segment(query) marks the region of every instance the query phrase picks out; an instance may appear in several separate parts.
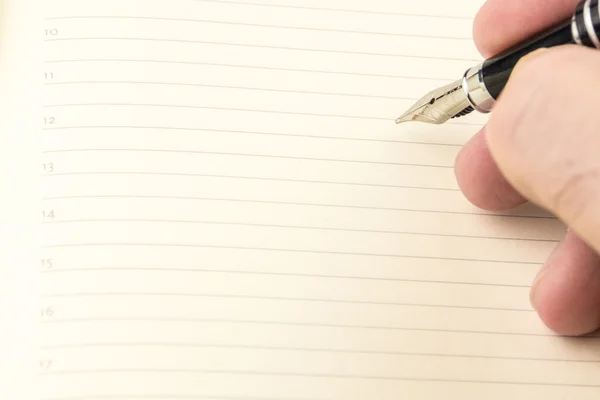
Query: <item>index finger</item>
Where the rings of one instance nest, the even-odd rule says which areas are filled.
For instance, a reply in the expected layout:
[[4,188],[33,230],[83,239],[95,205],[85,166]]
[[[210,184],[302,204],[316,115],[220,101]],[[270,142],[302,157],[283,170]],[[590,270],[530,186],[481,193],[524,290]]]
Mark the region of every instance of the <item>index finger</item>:
[[475,19],[474,28],[474,37],[476,45],[483,56],[487,58],[497,54],[539,32],[549,28],[571,17],[581,0],[487,0],[480,10]]

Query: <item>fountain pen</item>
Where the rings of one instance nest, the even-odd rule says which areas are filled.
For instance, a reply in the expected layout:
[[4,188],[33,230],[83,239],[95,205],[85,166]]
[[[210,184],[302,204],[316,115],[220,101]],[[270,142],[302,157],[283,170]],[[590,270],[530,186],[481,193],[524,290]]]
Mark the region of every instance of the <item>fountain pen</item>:
[[494,105],[509,79],[513,69],[521,58],[538,49],[573,44],[600,49],[600,11],[599,0],[583,0],[576,8],[572,17],[546,31],[539,34],[534,37],[503,52],[466,71],[461,79],[447,85],[438,88],[428,93],[418,101],[407,111],[403,115],[396,119],[397,124],[409,121],[416,121],[434,124],[442,124],[451,119],[461,117],[476,111],[483,113],[488,113],[492,111]]

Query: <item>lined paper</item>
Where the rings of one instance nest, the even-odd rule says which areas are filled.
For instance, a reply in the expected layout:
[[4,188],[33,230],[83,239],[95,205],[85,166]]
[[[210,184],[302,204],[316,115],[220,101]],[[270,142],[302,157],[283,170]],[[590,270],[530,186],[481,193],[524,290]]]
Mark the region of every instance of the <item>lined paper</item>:
[[57,0],[46,10],[43,174],[42,347],[41,373],[45,400],[154,399],[268,399],[291,400],[343,399],[450,398],[596,398],[600,392],[600,343],[596,338],[566,339],[556,337],[541,324],[528,302],[530,282],[564,232],[561,224],[541,211],[526,207],[507,214],[487,214],[466,203],[453,176],[453,161],[462,144],[485,123],[485,116],[471,115],[439,127],[393,124],[395,117],[430,88],[453,79],[480,59],[470,37],[471,19],[482,1],[464,1],[461,7],[441,1],[208,1],[204,0],[88,2]]

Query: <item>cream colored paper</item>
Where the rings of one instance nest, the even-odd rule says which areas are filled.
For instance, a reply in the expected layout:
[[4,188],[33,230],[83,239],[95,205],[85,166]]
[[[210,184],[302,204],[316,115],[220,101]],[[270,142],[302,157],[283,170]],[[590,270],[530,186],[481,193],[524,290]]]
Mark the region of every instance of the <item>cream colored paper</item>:
[[488,215],[467,204],[457,187],[451,166],[460,147],[486,120],[477,114],[438,127],[417,124],[395,125],[393,120],[425,91],[455,78],[480,59],[471,40],[472,18],[482,1],[293,1],[157,1],[109,0],[102,2],[56,0],[47,9],[45,48],[43,298],[41,314],[43,331],[42,384],[46,400],[153,399],[275,399],[279,400],[362,399],[596,399],[600,393],[600,346],[596,339],[569,340],[557,338],[542,325],[528,303],[529,283],[564,231],[559,222],[534,209],[523,209],[509,215]]

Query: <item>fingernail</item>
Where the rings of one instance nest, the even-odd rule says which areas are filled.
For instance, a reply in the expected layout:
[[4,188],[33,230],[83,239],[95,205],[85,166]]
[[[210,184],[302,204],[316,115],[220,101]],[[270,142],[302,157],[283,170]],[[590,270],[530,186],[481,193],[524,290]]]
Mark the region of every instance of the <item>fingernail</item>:
[[549,51],[551,49],[545,48],[540,48],[522,57],[517,63],[513,69],[513,75],[515,71],[523,66],[525,62],[530,61],[535,58],[540,56],[545,53]]
[[539,287],[544,278],[545,275],[548,270],[548,265],[546,264],[538,273],[533,283],[532,284],[530,292],[530,302],[533,309],[537,311],[538,309],[536,305],[536,294]]
[[540,55],[549,51],[551,50],[548,48],[540,48],[538,49],[533,51],[522,57],[521,60],[527,59],[531,59],[536,57]]
[[549,256],[545,263],[542,267],[538,272],[531,286],[530,293],[530,302],[534,310],[538,311],[537,302],[537,296],[538,290],[544,279],[551,265],[555,264],[560,256],[565,241],[567,241],[570,234],[570,230],[568,227],[563,239],[559,243],[553,250]]

